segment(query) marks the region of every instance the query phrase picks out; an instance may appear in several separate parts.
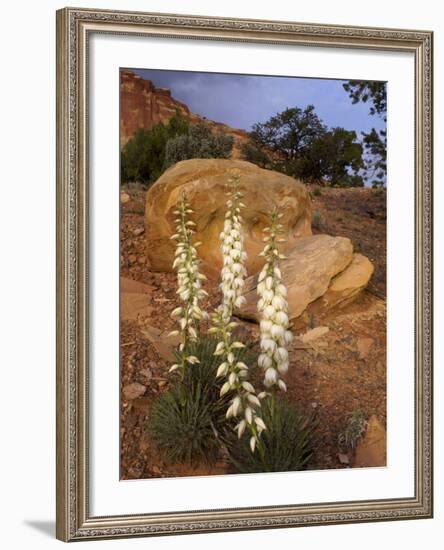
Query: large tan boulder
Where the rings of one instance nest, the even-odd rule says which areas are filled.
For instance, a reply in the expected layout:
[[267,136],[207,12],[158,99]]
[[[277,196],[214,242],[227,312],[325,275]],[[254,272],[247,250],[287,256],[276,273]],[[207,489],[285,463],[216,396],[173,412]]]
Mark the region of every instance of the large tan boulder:
[[194,212],[192,219],[197,224],[195,240],[203,242],[199,250],[203,271],[211,277],[217,278],[222,264],[219,235],[222,230],[226,208],[228,179],[233,172],[240,174],[240,187],[243,194],[244,239],[245,246],[248,256],[246,267],[249,275],[259,272],[263,264],[263,258],[258,256],[263,247],[262,236],[263,228],[268,225],[268,214],[273,205],[278,205],[283,215],[281,222],[284,226],[286,241],[283,252],[290,248],[302,237],[311,235],[311,203],[307,189],[301,182],[278,172],[262,169],[247,161],[219,159],[192,159],[177,163],[163,174],[147,192],[145,213],[147,252],[152,270],[168,272],[172,270],[174,255],[174,245],[170,238],[175,232],[174,211],[184,190]]
[[[288,291],[288,313],[289,319],[296,319],[302,314],[309,304],[325,294],[333,277],[340,273],[353,261],[353,249],[351,241],[347,238],[326,235],[320,234],[302,238],[294,242],[286,253],[287,258],[280,263],[283,282],[286,286]],[[246,299],[246,304],[236,314],[247,319],[258,320],[257,305],[257,274],[248,278],[246,282],[244,295]]]

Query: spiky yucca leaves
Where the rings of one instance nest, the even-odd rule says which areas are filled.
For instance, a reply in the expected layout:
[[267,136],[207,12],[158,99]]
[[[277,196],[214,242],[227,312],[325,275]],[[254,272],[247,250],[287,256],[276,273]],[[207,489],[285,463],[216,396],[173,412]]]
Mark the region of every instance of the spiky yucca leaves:
[[231,461],[240,473],[275,472],[294,471],[304,469],[313,453],[314,447],[313,431],[315,426],[313,418],[307,418],[301,415],[296,408],[285,400],[278,400],[274,403],[269,399],[262,401],[262,417],[267,426],[261,437],[261,443],[264,453],[250,453],[248,438],[243,437],[240,441],[233,437],[227,444]]
[[270,227],[263,230],[268,233],[264,238],[265,246],[261,255],[265,257],[265,264],[258,277],[257,292],[260,298],[257,305],[258,310],[261,315],[260,327],[261,335],[261,352],[258,362],[264,371],[264,386],[273,390],[277,387],[286,392],[286,384],[279,376],[287,372],[289,364],[287,345],[292,341],[292,333],[288,330],[289,322],[287,311],[288,307],[286,298],[287,290],[282,281],[282,276],[279,267],[279,260],[286,257],[279,252],[278,244],[286,241],[280,237],[284,228],[279,222],[281,215],[275,207],[270,214]]
[[345,430],[338,435],[338,443],[340,448],[345,450],[354,449],[359,439],[363,436],[368,426],[368,424],[365,413],[362,409],[358,408],[353,411],[351,417],[347,421]]
[[236,360],[235,351],[244,347],[243,343],[233,340],[232,333],[237,324],[232,319],[234,307],[241,307],[245,300],[242,295],[246,273],[245,262],[247,257],[243,244],[241,208],[243,206],[241,202],[242,195],[239,189],[239,175],[234,174],[230,179],[224,228],[220,235],[223,264],[220,287],[222,292],[222,303],[213,316],[213,325],[209,332],[219,335],[220,341],[215,351],[215,355],[220,356],[221,362],[217,371],[217,377],[222,377],[225,381],[219,394],[222,398],[228,393],[231,397],[226,414],[227,419],[236,418],[238,422],[235,428],[240,439],[246,429],[249,433],[251,452],[255,451],[261,432],[267,428],[259,415],[260,401],[251,383],[247,380],[248,374],[248,367],[245,362]]
[[188,218],[193,212],[187,200],[186,194],[182,194],[181,200],[176,211],[176,233],[170,238],[176,241],[175,259],[173,265],[177,273],[177,280],[178,286],[177,293],[184,304],[176,308],[172,313],[172,317],[178,317],[179,328],[170,334],[175,335],[180,335],[179,354],[178,363],[170,367],[170,373],[179,369],[183,377],[188,364],[195,365],[198,361],[198,357],[185,353],[189,343],[197,340],[200,320],[208,315],[200,308],[199,303],[208,293],[202,288],[201,282],[207,278],[199,272],[199,262],[196,250],[200,243],[193,243],[194,230],[192,228],[196,224]]
[[[213,354],[218,344],[218,339],[211,336],[204,336],[197,341],[189,342],[186,351],[187,355],[194,355],[199,360],[192,367],[185,369],[183,378],[172,380],[171,389],[161,394],[154,403],[149,422],[149,428],[154,441],[164,457],[170,462],[205,463],[216,462],[220,448],[220,441],[224,441],[230,428],[227,424],[225,413],[229,403],[228,395],[220,399],[222,380],[215,377],[221,359]],[[252,362],[255,355],[247,348],[235,350],[235,358],[240,361]]]
[[220,445],[214,435],[212,417],[212,403],[206,400],[203,391],[196,387],[192,393],[187,392],[183,386],[177,385],[162,394],[155,401],[151,412],[149,428],[156,445],[162,453],[163,458],[172,463],[186,463],[190,464],[205,463],[213,464],[217,459]]

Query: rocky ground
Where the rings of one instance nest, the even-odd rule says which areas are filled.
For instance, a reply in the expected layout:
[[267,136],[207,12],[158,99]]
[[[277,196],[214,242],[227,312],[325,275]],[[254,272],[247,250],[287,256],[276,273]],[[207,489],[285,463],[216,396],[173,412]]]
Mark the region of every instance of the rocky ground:
[[[371,189],[321,189],[320,193],[313,188],[314,231],[351,238],[356,250],[368,256],[375,265],[375,272],[367,290],[352,305],[311,317],[309,325],[295,330],[297,336],[290,350],[292,360],[287,378],[288,398],[297,402],[302,410],[315,415],[317,422],[316,434],[317,449],[309,467],[315,469],[349,467],[355,465],[376,465],[365,453],[366,435],[358,452],[339,443],[342,435],[346,434],[353,414],[371,420],[372,434],[383,446],[386,415],[386,321],[385,286],[385,192]],[[121,445],[121,479],[190,475],[223,474],[230,470],[222,461],[213,467],[194,468],[165,464],[150,440],[147,426],[150,407],[157,395],[168,387],[168,369],[172,359],[171,350],[174,342],[166,336],[172,327],[171,312],[178,304],[175,292],[175,275],[151,272],[146,255],[143,214],[145,193],[142,189],[133,186],[125,189],[129,199],[122,205],[121,220]],[[242,322],[244,337],[257,341],[258,331],[254,323]],[[218,304],[219,296],[216,283],[205,286],[209,292],[208,307]]]

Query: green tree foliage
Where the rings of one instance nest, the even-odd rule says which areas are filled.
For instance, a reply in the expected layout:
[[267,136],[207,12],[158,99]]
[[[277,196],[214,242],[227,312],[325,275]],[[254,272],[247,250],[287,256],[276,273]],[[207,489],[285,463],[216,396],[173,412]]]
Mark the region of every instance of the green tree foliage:
[[256,123],[250,135],[251,139],[256,143],[262,145],[275,152],[287,162],[292,161],[303,155],[310,147],[314,140],[326,130],[326,128],[314,111],[314,105],[309,105],[303,110],[297,107],[288,108],[272,117],[266,123]]
[[[385,129],[377,131],[374,127],[369,133],[362,132],[363,136],[363,142],[366,154],[366,174],[368,178],[372,180],[373,187],[381,187],[385,185],[387,169],[386,161],[387,135]],[[386,82],[362,81],[352,80],[342,84],[346,92],[348,92],[353,104],[360,102],[366,103],[370,101],[370,114],[378,116],[387,122],[387,103]]]
[[357,140],[356,132],[337,127],[326,132],[314,140],[301,167],[301,172],[300,177],[305,180],[319,181],[327,180],[331,186],[350,187],[363,186],[364,182],[359,172],[364,166],[362,145]]
[[220,133],[213,133],[210,127],[204,123],[190,125],[188,132],[169,139],[166,145],[164,167],[166,168],[180,161],[195,158],[229,158],[233,147],[233,137]]
[[367,154],[366,165],[366,169],[368,176],[372,181],[372,185],[374,188],[379,187],[384,187],[386,183],[387,167],[387,149],[386,130],[380,130],[379,132],[373,128],[369,133],[363,133],[363,140],[365,149]]
[[164,170],[165,152],[168,140],[175,137],[187,133],[189,129],[189,122],[182,116],[178,112],[165,124],[159,124],[150,129],[138,129],[135,134],[127,143],[124,147],[121,154],[121,183],[134,181],[146,184],[154,182],[161,174]]
[[255,124],[249,136],[250,140],[242,148],[242,153],[244,158],[262,167],[277,170],[309,182],[326,183],[339,186],[363,186],[363,180],[358,174],[359,170],[364,166],[362,156],[362,147],[359,143],[355,132],[339,128],[328,129],[315,112],[313,104],[303,109],[297,107],[288,108],[272,117],[267,122]]

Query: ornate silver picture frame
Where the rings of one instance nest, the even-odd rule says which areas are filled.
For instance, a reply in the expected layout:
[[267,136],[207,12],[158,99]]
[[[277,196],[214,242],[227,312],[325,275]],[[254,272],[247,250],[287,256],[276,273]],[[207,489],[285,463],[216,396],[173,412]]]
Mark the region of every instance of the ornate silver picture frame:
[[[391,29],[248,20],[71,8],[57,11],[57,508],[57,538],[64,541],[141,536],[229,531],[359,522],[430,518],[433,512],[432,467],[432,118],[432,55],[433,33],[429,31]],[[414,111],[415,115],[415,203],[414,208],[415,262],[415,303],[414,412],[414,495],[410,497],[314,503],[174,511],[163,509],[148,513],[95,516],[91,514],[89,437],[90,396],[89,391],[89,352],[93,336],[89,331],[89,221],[94,214],[94,207],[89,201],[89,83],[88,78],[89,42],[94,33],[114,36],[165,37],[183,40],[235,43],[280,44],[317,48],[339,48],[411,53],[414,57],[415,69]]]

